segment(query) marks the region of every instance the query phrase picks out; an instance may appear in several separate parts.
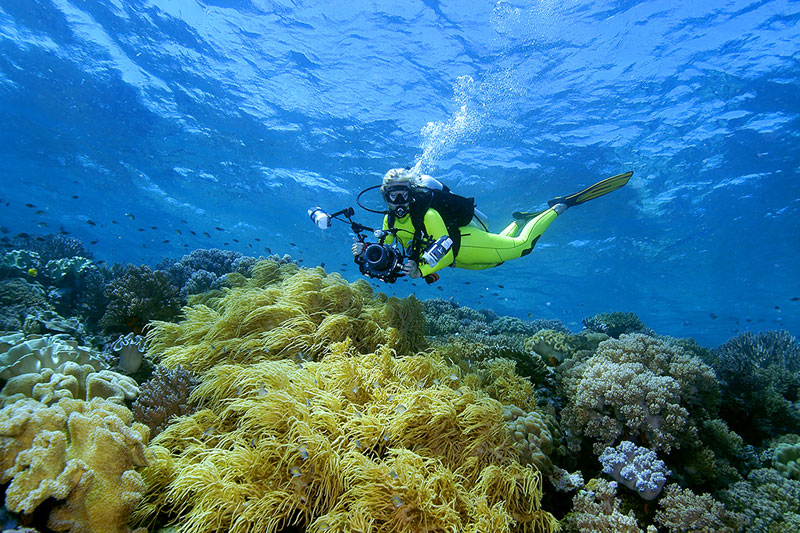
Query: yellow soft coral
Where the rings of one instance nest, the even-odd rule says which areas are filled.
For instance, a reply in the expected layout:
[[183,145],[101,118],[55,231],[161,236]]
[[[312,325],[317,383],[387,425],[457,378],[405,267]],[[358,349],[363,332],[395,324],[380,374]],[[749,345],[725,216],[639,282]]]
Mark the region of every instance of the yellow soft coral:
[[384,344],[401,353],[412,353],[425,347],[424,322],[420,303],[412,297],[404,300],[373,296],[368,284],[360,280],[350,285],[338,274],[327,275],[322,269],[284,269],[272,261],[260,261],[254,268],[252,277],[245,286],[228,289],[222,297],[209,299],[206,303],[184,308],[184,321],[177,324],[156,321],[148,334],[151,355],[170,368],[181,365],[196,372],[203,372],[220,363],[248,363],[292,357],[302,360],[322,358],[331,343],[350,339],[361,352],[369,352]]
[[160,511],[171,515],[183,533],[214,531],[277,531],[292,525],[306,526],[310,531],[479,531],[476,524],[495,524],[521,531],[552,531],[559,527],[551,515],[540,508],[541,474],[533,467],[518,464],[516,450],[503,424],[501,404],[481,391],[468,388],[450,378],[458,370],[434,355],[395,357],[387,345],[362,355],[349,340],[329,346],[327,354],[320,362],[265,361],[249,365],[219,365],[209,370],[191,397],[207,409],[177,420],[154,440],[154,462],[143,472],[148,484],[147,497],[135,515],[142,524],[152,523]]
[[130,514],[141,498],[144,487],[143,478],[133,469],[146,465],[145,448],[148,438],[148,428],[132,421],[132,415],[127,408],[99,398],[89,402],[65,398],[49,407],[29,399],[21,400],[0,411],[0,432],[3,448],[3,482],[11,481],[6,491],[6,506],[13,511],[30,515],[47,497],[65,501],[52,509],[47,526],[57,531],[89,532],[93,531],[116,532],[128,531],[126,524]]

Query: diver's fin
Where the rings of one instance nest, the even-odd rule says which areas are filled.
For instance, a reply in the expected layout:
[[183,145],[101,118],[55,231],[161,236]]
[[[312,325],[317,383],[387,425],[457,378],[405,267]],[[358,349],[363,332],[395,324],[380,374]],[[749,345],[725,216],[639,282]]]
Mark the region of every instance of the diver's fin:
[[512,217],[516,220],[525,222],[534,218],[539,215],[543,213],[548,210],[540,210],[542,211],[531,212],[519,211],[513,212]]
[[566,196],[557,197],[547,202],[550,207],[560,203],[565,204],[569,207],[581,204],[609,193],[625,185],[634,173],[630,171],[603,180],[579,192]]

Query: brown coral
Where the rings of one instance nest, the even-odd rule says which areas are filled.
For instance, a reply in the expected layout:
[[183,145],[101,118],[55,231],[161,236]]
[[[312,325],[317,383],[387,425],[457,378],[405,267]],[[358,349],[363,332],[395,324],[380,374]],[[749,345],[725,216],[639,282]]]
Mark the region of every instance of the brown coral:
[[46,499],[52,497],[62,501],[51,512],[47,526],[54,530],[120,532],[128,531],[126,524],[130,513],[142,497],[143,481],[134,468],[146,465],[145,451],[148,438],[148,428],[132,422],[132,415],[125,407],[97,398],[89,402],[64,398],[49,408],[33,400],[22,400],[0,410],[0,433],[2,437],[3,483],[11,481],[6,492],[6,506],[16,512],[30,514]]
[[150,379],[141,386],[138,398],[132,405],[132,410],[136,421],[143,423],[149,427],[152,439],[161,432],[174,417],[188,415],[197,410],[196,406],[189,401],[189,395],[198,382],[195,376],[178,365],[175,369],[171,370],[159,365]]

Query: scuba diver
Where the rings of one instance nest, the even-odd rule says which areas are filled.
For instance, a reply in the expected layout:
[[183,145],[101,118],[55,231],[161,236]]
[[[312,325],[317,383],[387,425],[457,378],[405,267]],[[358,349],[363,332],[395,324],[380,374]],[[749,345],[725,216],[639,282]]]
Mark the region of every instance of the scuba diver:
[[[390,283],[404,275],[414,279],[422,277],[428,284],[439,280],[437,272],[448,266],[474,270],[488,269],[529,254],[552,221],[569,208],[609,193],[625,185],[634,172],[628,172],[605,179],[579,192],[570,195],[557,197],[547,202],[549,208],[539,212],[516,212],[512,214],[514,220],[499,233],[491,233],[479,217],[473,198],[467,198],[452,193],[449,188],[430,176],[420,174],[408,168],[390,169],[384,176],[381,184],[364,190],[360,194],[379,187],[389,211],[376,211],[359,205],[370,211],[385,214],[381,230],[373,230],[352,221],[353,209],[349,207],[330,216],[319,208],[308,211],[312,219],[320,228],[329,227],[331,219],[343,214],[359,239],[352,246],[352,253],[363,274]],[[367,243],[361,232],[365,230],[373,231],[379,243]]]

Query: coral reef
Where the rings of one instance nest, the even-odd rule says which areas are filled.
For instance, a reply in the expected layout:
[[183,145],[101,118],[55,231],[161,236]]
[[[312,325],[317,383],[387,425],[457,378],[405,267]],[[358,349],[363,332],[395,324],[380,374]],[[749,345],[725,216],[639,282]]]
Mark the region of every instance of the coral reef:
[[265,361],[244,365],[219,365],[210,369],[190,398],[206,406],[202,411],[176,420],[155,438],[153,449],[157,459],[143,474],[148,483],[147,499],[136,513],[141,525],[150,524],[160,510],[180,523],[183,531],[240,530],[275,531],[295,525],[314,531],[368,531],[507,530],[512,523],[521,531],[553,531],[559,527],[552,516],[540,508],[542,474],[513,460],[517,454],[502,421],[502,405],[481,391],[462,386],[449,378],[457,369],[432,355],[394,356],[388,345],[382,345],[373,353],[361,354],[350,339],[331,345],[320,362]]
[[667,476],[671,474],[664,462],[658,459],[656,453],[643,447],[636,446],[633,442],[623,441],[615,448],[607,447],[599,458],[605,473],[635,492],[643,499],[649,501],[655,499],[661,492],[666,482]]
[[256,264],[246,286],[228,289],[222,297],[209,299],[207,305],[199,304],[184,308],[185,319],[179,323],[156,322],[148,332],[149,352],[154,359],[171,368],[179,364],[191,371],[201,373],[220,363],[256,362],[290,357],[299,360],[320,358],[327,352],[331,343],[351,338],[361,352],[371,352],[381,345],[389,346],[402,354],[415,352],[426,347],[421,304],[413,297],[404,300],[374,296],[368,284],[362,280],[349,284],[338,274],[326,275],[321,268],[299,270],[296,265],[265,260]]
[[108,285],[105,290],[105,294],[109,301],[104,314],[100,321],[101,326],[107,331],[132,332],[140,333],[146,324],[154,320],[170,320],[176,318],[180,310],[181,302],[177,287],[172,285],[167,274],[160,271],[154,271],[148,267],[128,265],[123,274]]
[[781,443],[775,449],[773,454],[772,463],[773,467],[784,476],[791,479],[800,480],[800,443],[793,444],[785,443]]
[[562,413],[562,423],[571,430],[570,445],[574,451],[580,448],[582,436],[594,441],[594,453],[599,454],[608,446],[612,446],[623,437],[641,442],[652,449],[666,452],[697,440],[697,426],[691,415],[698,417],[714,414],[718,406],[718,387],[713,371],[696,357],[686,355],[668,342],[639,334],[622,334],[619,339],[610,339],[601,343],[595,354],[567,369],[563,379],[567,404]]
[[257,259],[245,256],[239,252],[216,249],[198,249],[176,261],[166,260],[159,264],[156,268],[166,272],[175,286],[181,288],[181,294],[185,296],[199,293],[220,287],[221,279],[227,274],[235,272],[244,276],[250,276]]
[[468,307],[462,307],[454,302],[438,298],[423,301],[427,334],[433,336],[448,336],[457,334],[512,335],[528,336],[542,329],[551,329],[568,333],[568,329],[558,320],[551,320],[537,319],[530,321],[512,317],[500,317],[491,310],[474,310]]
[[11,242],[12,247],[28,250],[37,254],[40,258],[42,264],[46,264],[48,261],[74,257],[93,258],[92,253],[84,247],[83,243],[78,239],[61,234],[56,234],[52,233],[40,235],[21,234],[15,237]]
[[146,350],[146,341],[145,337],[131,333],[121,336],[110,345],[111,350],[118,355],[118,360],[117,369],[125,374],[132,374],[138,371],[142,364],[143,357]]
[[149,426],[151,439],[155,437],[164,430],[174,417],[190,415],[196,411],[198,406],[189,401],[190,394],[199,382],[195,375],[187,371],[179,365],[171,370],[159,365],[150,379],[140,387],[138,397],[131,407],[135,420]]
[[800,342],[786,331],[774,331],[755,334],[749,332],[738,335],[712,351],[710,362],[720,379],[724,400],[719,413],[729,425],[748,442],[757,445],[766,439],[784,433],[800,433],[800,411],[794,404],[800,400]]
[[787,479],[774,469],[756,469],[750,473],[747,480],[734,483],[729,489],[718,491],[715,495],[725,506],[727,511],[743,517],[744,525],[742,530],[750,532],[793,532],[800,531],[800,481]]
[[4,406],[24,398],[32,398],[46,405],[56,402],[63,398],[90,400],[94,398],[100,398],[123,405],[127,401],[133,401],[138,395],[138,386],[133,379],[108,370],[98,370],[90,364],[81,364],[71,361],[66,361],[54,369],[45,367],[41,371],[22,374],[10,378],[0,393],[0,403]]
[[630,510],[626,515],[620,508],[620,503],[616,496],[617,483],[598,479],[591,479],[573,498],[573,510],[566,516],[565,520],[568,530],[576,532],[641,533],[635,516]]
[[0,278],[17,277],[23,277],[28,274],[30,269],[39,270],[41,263],[41,259],[37,253],[22,249],[16,249],[4,253],[0,258]]
[[559,445],[560,433],[555,420],[552,416],[536,411],[525,412],[516,405],[503,407],[503,417],[507,430],[514,440],[520,452],[520,461],[524,464],[533,464],[542,472],[549,474],[554,470],[551,458],[556,452]]
[[631,312],[614,312],[610,313],[600,313],[583,319],[583,325],[589,330],[595,332],[602,333],[614,338],[619,338],[620,335],[633,333],[652,334],[652,331],[647,328],[635,314]]
[[21,333],[12,333],[0,337],[0,379],[6,380],[18,375],[32,373],[37,373],[44,368],[56,369],[59,365],[67,361],[71,361],[80,365],[89,364],[97,371],[104,369],[105,365],[89,348],[81,346],[67,335],[36,335],[26,336]]
[[16,513],[32,514],[47,498],[54,498],[57,504],[49,514],[48,527],[56,531],[89,531],[124,532],[130,514],[141,498],[144,490],[143,479],[134,469],[148,464],[145,454],[149,431],[145,426],[132,422],[132,415],[125,407],[97,398],[89,402],[65,398],[48,407],[34,400],[21,400],[0,410],[0,441],[2,464],[0,483],[10,483],[6,490],[5,506]]
[[671,533],[680,533],[688,531],[710,531],[725,533],[732,533],[736,531],[741,531],[745,518],[738,514],[727,511],[722,503],[718,502],[709,494],[697,495],[689,489],[684,489],[675,484],[671,484],[666,487],[663,497],[659,499],[655,520],[660,526]]

